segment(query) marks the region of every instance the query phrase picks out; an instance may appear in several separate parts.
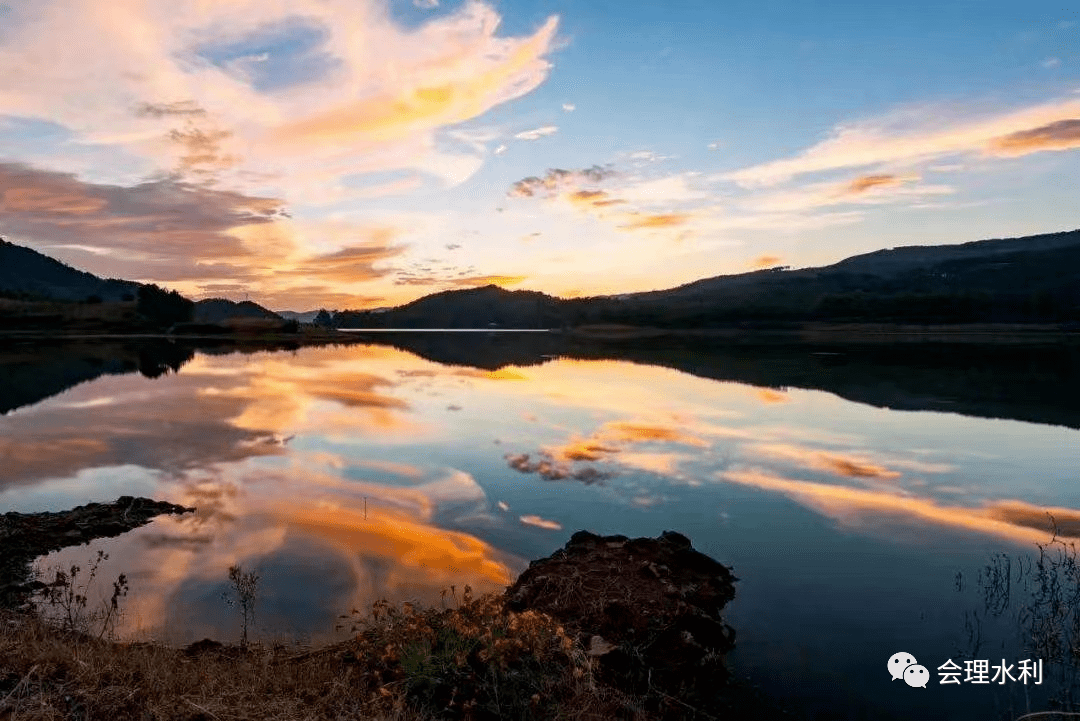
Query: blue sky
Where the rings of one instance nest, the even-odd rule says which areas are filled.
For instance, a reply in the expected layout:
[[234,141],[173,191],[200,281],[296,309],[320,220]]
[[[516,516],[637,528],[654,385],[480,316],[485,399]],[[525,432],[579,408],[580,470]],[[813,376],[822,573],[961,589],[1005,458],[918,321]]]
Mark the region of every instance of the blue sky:
[[635,2],[528,0],[488,3],[422,0],[116,1],[106,11],[88,0],[9,1],[0,5],[0,130],[0,234],[96,273],[162,283],[195,297],[249,297],[276,309],[357,308],[397,304],[435,291],[490,283],[569,296],[646,290],[771,265],[814,266],[883,247],[958,242],[1080,228],[1075,189],[1080,162],[1080,12],[1061,3]]

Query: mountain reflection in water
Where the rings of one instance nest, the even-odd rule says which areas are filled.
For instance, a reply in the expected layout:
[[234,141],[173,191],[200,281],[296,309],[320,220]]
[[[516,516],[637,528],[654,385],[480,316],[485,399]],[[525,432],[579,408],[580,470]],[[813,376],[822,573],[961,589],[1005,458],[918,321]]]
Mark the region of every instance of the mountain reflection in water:
[[[221,599],[230,565],[240,562],[263,577],[255,631],[273,637],[330,635],[336,616],[381,597],[439,604],[449,586],[498,591],[533,558],[549,554],[578,529],[635,536],[678,530],[741,577],[729,620],[740,634],[732,663],[777,693],[839,717],[938,716],[978,718],[1038,701],[1029,689],[940,687],[915,690],[890,684],[884,661],[903,649],[932,671],[965,644],[965,608],[952,588],[957,572],[974,575],[994,553],[1026,554],[1050,537],[1049,513],[1062,536],[1080,536],[1078,349],[1075,345],[867,344],[759,344],[664,338],[604,343],[551,334],[383,334],[371,343],[316,348],[200,347],[174,343],[8,345],[0,355],[0,505],[17,511],[52,510],[129,495],[150,496],[199,508],[193,516],[168,518],[99,545],[110,553],[110,573],[126,572],[131,584],[122,633],[186,640],[235,637],[238,621]],[[41,563],[84,562],[90,548],[55,553]],[[1024,652],[1013,637],[1000,653]]]

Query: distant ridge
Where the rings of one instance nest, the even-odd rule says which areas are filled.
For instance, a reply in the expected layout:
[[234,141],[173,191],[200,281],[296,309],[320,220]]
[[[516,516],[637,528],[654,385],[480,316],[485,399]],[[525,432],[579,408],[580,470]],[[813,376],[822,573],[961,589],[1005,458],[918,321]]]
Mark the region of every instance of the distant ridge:
[[284,317],[250,301],[235,302],[227,299],[217,298],[196,301],[192,320],[197,323],[220,323],[226,320],[240,318],[251,318],[283,321]]
[[897,247],[854,256],[828,266],[793,270],[778,268],[703,279],[665,290],[565,300],[534,291],[508,291],[491,285],[480,288],[442,291],[386,311],[342,311],[333,318],[339,328],[480,328],[489,327],[548,328],[598,324],[684,328],[721,326],[746,322],[800,322],[804,321],[934,323],[1005,322],[1080,322],[1080,230],[1016,238],[984,240],[952,245]]

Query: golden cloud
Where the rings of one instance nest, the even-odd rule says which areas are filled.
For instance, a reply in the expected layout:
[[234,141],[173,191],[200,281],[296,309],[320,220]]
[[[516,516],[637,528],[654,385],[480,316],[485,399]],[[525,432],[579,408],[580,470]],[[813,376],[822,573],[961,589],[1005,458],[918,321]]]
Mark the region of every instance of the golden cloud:
[[[399,140],[416,132],[463,122],[480,115],[500,103],[528,92],[543,80],[550,65],[543,57],[550,50],[559,19],[553,15],[532,36],[516,42],[505,42],[500,50],[490,49],[484,59],[470,56],[475,46],[457,48],[463,54],[440,67],[443,74],[456,73],[440,84],[428,85],[421,81],[415,86],[352,102],[278,127],[271,134],[273,141],[288,144],[336,144],[361,141],[377,143]],[[484,31],[494,33],[494,22]]]
[[875,187],[884,186],[890,186],[902,184],[906,179],[890,174],[873,174],[859,176],[852,180],[845,188],[845,193],[850,194],[855,194],[862,193]]
[[754,452],[790,461],[809,468],[822,471],[849,478],[867,478],[892,479],[900,477],[901,473],[891,470],[864,457],[853,454],[846,454],[779,443],[775,444],[758,444],[748,447]]
[[613,476],[611,472],[597,470],[591,467],[574,469],[574,462],[613,460],[617,453],[621,464],[623,455],[628,456],[624,465],[658,472],[673,469],[675,458],[672,454],[626,453],[627,449],[636,444],[654,442],[673,443],[707,448],[708,442],[674,427],[646,422],[616,421],[607,423],[590,436],[584,438],[574,437],[562,445],[543,448],[538,455],[538,460],[531,460],[529,454],[508,454],[506,458],[510,467],[523,473],[535,473],[548,480],[574,479],[587,483],[599,482]]
[[630,230],[666,228],[683,225],[691,216],[686,213],[666,213],[662,214],[644,215],[632,214],[632,220],[627,224],[619,227]]
[[309,278],[320,278],[347,283],[371,280],[385,276],[390,271],[374,268],[375,263],[400,255],[405,247],[388,245],[396,232],[391,229],[376,229],[371,232],[371,245],[345,247],[332,253],[313,256],[299,262],[295,268],[289,269],[289,273]]
[[417,276],[401,274],[393,280],[395,285],[416,286],[435,286],[446,285],[469,288],[491,285],[503,286],[520,284],[529,276],[493,275],[478,275],[463,277],[447,277],[440,275],[429,275]]
[[757,257],[751,262],[751,267],[759,269],[773,267],[780,264],[783,260],[778,256],[765,254]]
[[[718,472],[717,477],[722,480],[785,494],[828,516],[845,523],[859,522],[868,514],[895,515],[915,520],[1002,537],[1021,542],[1046,542],[1050,536],[1046,531],[1047,513],[1061,518],[1072,533],[1080,533],[1080,510],[1033,506],[1019,501],[999,501],[975,508],[943,505],[933,499],[905,494],[899,491],[883,491],[788,479],[758,470]],[[1044,523],[1037,520],[1041,512]]]
[[1036,128],[1014,132],[991,140],[988,145],[990,152],[997,155],[1016,156],[1046,150],[1064,150],[1080,147],[1080,119],[1073,118],[1061,120]]

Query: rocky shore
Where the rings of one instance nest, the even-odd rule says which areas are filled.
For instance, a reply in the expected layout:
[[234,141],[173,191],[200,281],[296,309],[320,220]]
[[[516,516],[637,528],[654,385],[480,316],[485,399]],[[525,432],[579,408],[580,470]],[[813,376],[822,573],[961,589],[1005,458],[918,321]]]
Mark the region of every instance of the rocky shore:
[[[684,535],[667,530],[657,538],[606,537],[579,530],[559,551],[533,562],[505,592],[472,599],[467,588],[459,607],[440,610],[375,603],[373,614],[358,620],[353,639],[299,653],[282,647],[228,646],[207,639],[180,651],[157,644],[113,643],[50,627],[30,615],[13,617],[0,606],[0,636],[0,665],[11,671],[0,679],[0,711],[32,708],[62,710],[72,703],[105,714],[136,712],[147,719],[245,718],[303,711],[311,718],[397,718],[438,719],[556,718],[697,719],[787,718],[770,700],[733,676],[724,662],[735,643],[735,633],[721,613],[736,594],[732,570],[697,550]],[[58,513],[0,515],[0,591],[8,608],[23,604],[45,584],[28,579],[33,558],[64,547],[124,533],[162,514],[183,514],[195,509],[144,498],[122,497],[113,503],[94,503]],[[116,677],[128,677],[123,705],[113,698]],[[340,715],[344,706],[367,712]],[[331,681],[352,678],[347,688]],[[175,715],[179,700],[190,707]],[[218,678],[215,687],[206,686],[205,678]]]
[[140,497],[123,496],[111,503],[91,503],[61,512],[22,513],[8,512],[0,517],[0,606],[20,605],[28,593],[44,586],[42,582],[29,580],[29,566],[35,558],[66,547],[85,544],[97,538],[114,537],[146,524],[159,515],[192,512],[196,509]]

